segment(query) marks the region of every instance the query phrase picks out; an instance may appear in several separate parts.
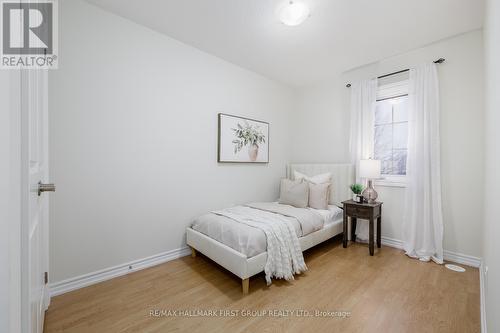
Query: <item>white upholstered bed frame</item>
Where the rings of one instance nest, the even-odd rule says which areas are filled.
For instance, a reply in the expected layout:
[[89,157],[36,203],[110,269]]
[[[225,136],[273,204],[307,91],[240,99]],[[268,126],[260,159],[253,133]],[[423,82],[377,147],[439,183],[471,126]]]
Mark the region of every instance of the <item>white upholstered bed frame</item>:
[[[196,251],[198,251],[233,273],[242,279],[242,290],[244,294],[248,294],[250,277],[263,271],[267,260],[267,252],[262,253],[250,258],[224,244],[188,227],[187,230],[187,245],[191,247],[193,257],[196,257]],[[346,200],[350,197],[349,186],[354,180],[354,167],[349,164],[291,164],[287,166],[287,177],[292,179],[294,170],[310,176],[328,172],[332,172],[332,191],[330,199],[330,204],[340,204],[341,201]],[[327,225],[322,229],[300,238],[298,238],[303,252],[304,251],[341,233],[343,228],[341,220]]]

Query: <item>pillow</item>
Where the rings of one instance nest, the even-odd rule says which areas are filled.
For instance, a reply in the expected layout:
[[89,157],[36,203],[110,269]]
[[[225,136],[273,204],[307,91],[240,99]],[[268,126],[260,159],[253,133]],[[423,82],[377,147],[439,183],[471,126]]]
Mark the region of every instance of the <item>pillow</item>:
[[331,173],[326,173],[310,177],[306,175],[296,171],[294,171],[294,179],[297,180],[304,180],[311,183],[316,184],[331,183],[332,175]]
[[308,206],[309,192],[309,187],[308,183],[301,180],[297,181],[293,181],[288,179],[282,179],[281,182],[279,203],[293,206],[299,208],[305,208]]
[[311,208],[324,210],[328,210],[329,197],[330,191],[331,183],[317,184],[309,183],[309,199],[308,204]]

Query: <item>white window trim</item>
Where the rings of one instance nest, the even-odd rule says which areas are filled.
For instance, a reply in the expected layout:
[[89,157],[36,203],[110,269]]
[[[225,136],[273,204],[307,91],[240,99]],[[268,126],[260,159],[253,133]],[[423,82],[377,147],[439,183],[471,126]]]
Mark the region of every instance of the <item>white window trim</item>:
[[[403,95],[408,94],[408,90],[409,80],[405,79],[400,81],[382,85],[378,86],[377,100],[389,98]],[[407,183],[406,175],[402,176],[392,175],[382,175],[382,178],[374,181],[375,186],[388,187],[406,187]]]
[[382,176],[383,178],[375,180],[375,182],[374,180],[375,186],[388,187],[400,187],[402,188],[407,186],[407,181],[406,176],[383,175]]

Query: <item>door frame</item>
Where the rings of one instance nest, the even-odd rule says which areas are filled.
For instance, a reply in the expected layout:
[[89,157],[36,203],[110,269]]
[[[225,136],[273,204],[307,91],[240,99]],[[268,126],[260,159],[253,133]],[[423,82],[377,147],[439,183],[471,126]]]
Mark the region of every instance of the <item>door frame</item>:
[[6,186],[0,195],[0,203],[2,207],[1,218],[5,223],[0,223],[5,255],[1,258],[7,262],[2,263],[2,280],[6,282],[0,284],[1,294],[7,296],[0,299],[0,306],[5,310],[0,313],[1,323],[0,330],[10,332],[22,332],[21,305],[21,227],[22,223],[21,210],[21,149],[21,85],[20,72],[16,70],[2,72],[2,89],[0,93],[1,99],[2,119],[7,120],[0,122],[0,132],[5,134],[0,142],[0,150],[5,158],[0,175],[1,183]]
[[[1,113],[0,132],[0,152],[4,158],[0,167],[0,184],[4,187],[0,197],[0,238],[3,252],[0,256],[0,319],[0,331],[13,332],[31,332],[31,317],[29,287],[30,263],[27,242],[29,238],[29,200],[31,192],[28,173],[29,169],[29,131],[30,125],[27,105],[31,102],[43,103],[43,144],[46,148],[43,152],[43,159],[47,163],[42,181],[47,181],[48,171],[48,72],[45,70],[41,87],[41,98],[35,100],[30,97],[30,92],[24,89],[26,81],[30,76],[25,74],[31,71],[41,71],[37,69],[12,69],[1,71],[0,109]],[[43,245],[42,272],[49,272],[48,243],[48,197],[43,202]],[[43,288],[42,308],[46,310],[50,302],[50,295],[47,283]]]
[[[3,254],[0,258],[1,263],[0,278],[0,313],[0,331],[13,332],[31,332],[31,325],[30,296],[27,292],[29,288],[29,255],[26,243],[29,238],[29,215],[28,211],[30,194],[32,190],[29,184],[29,118],[27,104],[35,102],[30,97],[29,91],[24,90],[25,82],[30,76],[25,74],[36,70],[25,70],[13,69],[1,71],[0,107],[1,112],[0,133],[0,152],[4,158],[0,167],[0,180],[3,190],[0,194],[0,232],[0,236]],[[48,172],[48,74],[46,71],[41,90],[42,99],[36,99],[35,103],[43,103],[43,144],[46,148],[43,153],[43,157],[47,164],[42,180],[47,182]],[[42,271],[48,271],[49,266],[48,257],[48,198],[42,202],[45,206],[43,219],[44,257],[42,261]],[[50,302],[48,283],[43,287],[43,309],[47,309]]]
[[[23,86],[28,78],[19,69],[2,73],[0,97],[1,111],[2,111],[0,129],[3,134],[0,144],[0,151],[4,157],[0,170],[0,184],[5,186],[0,194],[0,220],[0,235],[3,254],[0,258],[2,263],[0,274],[0,294],[6,297],[0,297],[0,331],[13,332],[31,332],[31,316],[29,288],[30,263],[27,243],[29,239],[29,198],[33,190],[30,186],[28,173],[29,167],[29,117],[26,106],[30,97],[27,91],[23,91]],[[48,197],[42,201],[45,206],[42,224],[44,244],[41,272],[48,271]],[[44,145],[48,146],[48,118],[47,114],[48,92],[48,72],[45,76],[41,89],[43,96],[39,102],[45,104],[45,109],[42,121],[44,129]],[[50,293],[47,283],[43,288],[43,309],[47,309],[50,303]],[[42,181],[47,181],[48,171],[48,164],[45,172],[42,176]],[[45,161],[48,161],[48,149],[43,151]]]

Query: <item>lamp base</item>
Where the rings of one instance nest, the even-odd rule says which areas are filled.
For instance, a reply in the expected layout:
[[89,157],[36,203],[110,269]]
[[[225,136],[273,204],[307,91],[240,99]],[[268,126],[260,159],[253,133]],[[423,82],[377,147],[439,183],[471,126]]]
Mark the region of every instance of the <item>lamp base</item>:
[[366,189],[362,192],[362,196],[368,200],[368,203],[372,204],[375,203],[377,198],[378,198],[378,194],[373,187],[372,180],[368,180],[368,185]]

